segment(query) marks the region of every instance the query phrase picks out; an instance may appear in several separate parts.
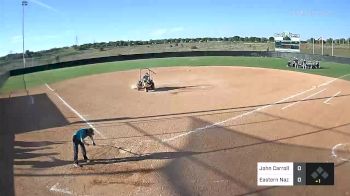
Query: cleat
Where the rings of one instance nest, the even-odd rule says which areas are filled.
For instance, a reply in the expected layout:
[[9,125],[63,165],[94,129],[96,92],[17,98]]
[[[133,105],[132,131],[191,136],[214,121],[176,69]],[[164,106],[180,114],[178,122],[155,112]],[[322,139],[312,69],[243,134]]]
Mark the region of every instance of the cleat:
[[73,166],[76,167],[81,167],[78,163],[74,163]]

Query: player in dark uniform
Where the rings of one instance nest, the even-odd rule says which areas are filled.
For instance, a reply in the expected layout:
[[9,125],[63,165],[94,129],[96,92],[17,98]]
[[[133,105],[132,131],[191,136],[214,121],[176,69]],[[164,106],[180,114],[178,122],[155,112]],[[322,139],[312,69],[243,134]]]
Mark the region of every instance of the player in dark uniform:
[[78,167],[79,166],[78,161],[78,146],[80,145],[84,159],[88,164],[90,161],[87,156],[86,153],[86,149],[84,144],[89,145],[83,140],[87,137],[88,137],[92,140],[92,144],[95,146],[96,145],[93,138],[94,132],[95,131],[91,128],[82,128],[75,132],[75,133],[73,136],[74,157],[74,166]]

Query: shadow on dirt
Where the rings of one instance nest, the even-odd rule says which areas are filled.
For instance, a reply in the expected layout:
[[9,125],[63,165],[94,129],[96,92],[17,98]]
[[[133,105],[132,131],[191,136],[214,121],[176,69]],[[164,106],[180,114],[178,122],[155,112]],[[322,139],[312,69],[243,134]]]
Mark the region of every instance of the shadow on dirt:
[[162,87],[154,88],[156,89],[152,92],[161,92],[174,91],[179,90],[179,91],[183,90],[187,90],[196,89],[201,87],[201,85],[190,85],[188,86],[176,86]]
[[197,152],[193,152],[187,151],[189,152],[183,151],[179,152],[160,152],[148,154],[142,154],[144,155],[125,157],[121,158],[101,159],[95,159],[89,163],[82,163],[82,165],[92,165],[107,164],[111,164],[124,162],[128,162],[139,161],[155,159],[159,160],[166,159],[174,159],[182,157],[191,156],[195,154],[199,154]]
[[[116,123],[123,122],[141,122],[154,121],[158,121],[162,119],[167,119],[182,118],[185,116],[192,116],[211,115],[227,113],[236,112],[241,112],[253,110],[258,107],[260,107],[267,106],[272,104],[277,105],[281,105],[293,103],[298,102],[307,102],[314,101],[325,100],[332,97],[333,96],[325,96],[325,97],[305,99],[300,99],[291,101],[287,101],[279,103],[273,104],[275,103],[270,103],[254,105],[242,106],[227,108],[209,110],[195,111],[189,112],[173,113],[169,114],[151,115],[147,116],[125,117],[106,118],[102,119],[92,119],[88,121],[94,123],[98,126],[104,126],[104,124],[108,124],[110,122],[111,124]],[[350,96],[350,94],[341,94],[343,95],[338,95],[333,98],[336,98],[346,97]],[[70,123],[72,124],[80,124],[85,122],[83,121],[77,121],[75,122]]]
[[56,106],[50,99],[46,94],[37,94],[35,95],[25,96],[0,99],[1,113],[0,112],[2,130],[8,132],[10,131],[15,134],[28,132],[31,131],[63,126],[68,125],[68,122]]
[[[19,141],[15,141],[14,146],[14,165],[27,165],[31,167],[32,168],[47,168],[65,165],[69,163],[71,163],[71,161],[63,161],[55,158],[52,156],[58,155],[58,153],[38,153],[37,151],[53,149],[52,145],[63,144],[60,142],[53,142],[47,141],[33,142]],[[37,158],[39,157],[49,157],[47,158],[51,160],[49,161],[40,161],[26,160],[29,159]]]
[[[26,176],[45,177],[54,176],[58,177],[63,176],[91,176],[120,175],[138,173],[142,173],[161,172],[167,180],[165,183],[169,184],[174,193],[181,195],[200,195],[204,193],[211,195],[248,195],[252,194],[267,195],[288,194],[290,190],[282,189],[279,187],[269,187],[265,188],[256,186],[256,164],[260,161],[281,161],[292,162],[329,161],[329,149],[324,149],[312,147],[281,143],[281,141],[332,130],[349,125],[349,123],[327,128],[318,127],[318,129],[308,133],[291,135],[271,140],[267,140],[246,134],[240,132],[234,129],[228,129],[222,125],[215,128],[215,129],[188,135],[185,146],[178,148],[170,142],[163,142],[160,138],[153,136],[149,136],[149,138],[173,151],[159,152],[134,156],[116,158],[96,159],[86,165],[99,165],[150,160],[169,160],[167,164],[159,168],[148,169],[148,165],[139,164],[139,169],[132,169],[120,166],[116,171],[93,171],[65,173],[31,174],[19,174],[16,176]],[[210,123],[193,117],[191,128],[195,128],[204,126]],[[336,165],[338,172],[346,173],[350,172],[349,164],[341,163]],[[321,190],[312,190],[319,194],[325,191],[329,195],[335,194],[334,189]],[[128,123],[133,128],[143,134],[151,134],[135,125]],[[57,160],[56,164],[64,164],[69,162]],[[339,176],[338,179],[344,179]],[[291,120],[295,123],[299,122]]]
[[46,94],[36,94],[36,95],[5,98],[0,98],[0,166],[1,170],[0,175],[0,189],[4,195],[14,195],[14,188],[13,165],[19,163],[18,161],[14,161],[14,159],[28,159],[40,156],[44,156],[55,155],[53,154],[48,154],[34,153],[33,151],[48,148],[44,146],[51,145],[48,142],[42,143],[15,141],[15,134],[24,133],[32,131],[68,125],[68,121],[64,117],[55,105]]

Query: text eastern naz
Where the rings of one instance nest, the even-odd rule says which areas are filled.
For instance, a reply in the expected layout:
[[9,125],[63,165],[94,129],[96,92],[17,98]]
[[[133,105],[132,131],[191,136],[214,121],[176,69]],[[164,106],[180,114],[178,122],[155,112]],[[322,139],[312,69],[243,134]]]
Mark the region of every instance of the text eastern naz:
[[258,170],[263,171],[279,171],[284,170],[282,171],[287,171],[289,170],[289,166],[272,166],[274,167],[268,166],[260,166],[262,167],[258,168]]

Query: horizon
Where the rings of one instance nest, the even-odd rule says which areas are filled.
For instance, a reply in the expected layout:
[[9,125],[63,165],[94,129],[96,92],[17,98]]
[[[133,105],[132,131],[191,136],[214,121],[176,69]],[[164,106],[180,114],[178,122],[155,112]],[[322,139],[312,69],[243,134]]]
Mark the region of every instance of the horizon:
[[[157,0],[138,1],[134,0],[121,0],[117,2],[107,0],[102,3],[88,0],[83,3],[64,0],[57,2],[50,0],[28,0],[28,4],[25,8],[25,50],[34,51],[48,50],[54,48],[69,47],[76,44],[76,37],[78,37],[78,45],[84,44],[124,40],[143,41],[163,39],[210,37],[231,37],[235,36],[246,37],[273,37],[275,33],[279,33],[287,31],[301,35],[301,40],[323,37],[324,41],[328,38],[349,38],[350,26],[346,20],[350,17],[348,1],[343,0],[334,1],[326,0],[312,0],[305,2],[300,0],[296,0],[286,9],[281,9],[286,3],[281,0],[270,0],[262,2],[254,0],[240,1],[218,0],[219,1],[207,0],[198,1],[172,0],[165,1]],[[0,33],[0,56],[4,56],[10,53],[22,53],[22,8],[21,1],[5,0],[0,0],[0,24],[3,28]]]

